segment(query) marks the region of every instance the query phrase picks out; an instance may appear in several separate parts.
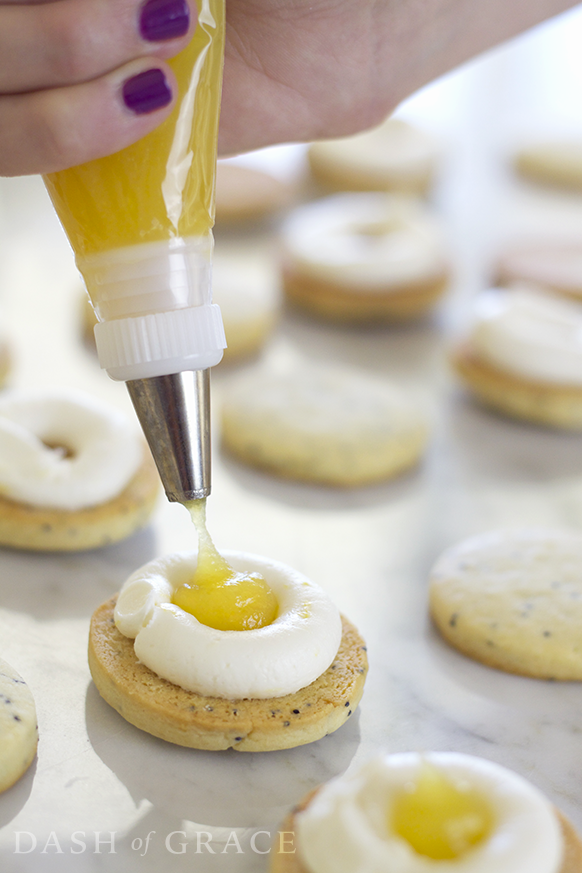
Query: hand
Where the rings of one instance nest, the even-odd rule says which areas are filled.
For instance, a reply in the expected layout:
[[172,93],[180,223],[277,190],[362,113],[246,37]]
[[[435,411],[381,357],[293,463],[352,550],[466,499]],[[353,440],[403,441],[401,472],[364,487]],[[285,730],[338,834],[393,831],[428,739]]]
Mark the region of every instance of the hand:
[[[219,150],[223,156],[280,142],[299,141],[350,134],[378,123],[413,91],[481,51],[575,4],[575,0],[312,0],[227,0],[227,42]],[[193,35],[196,16],[193,0],[41,0],[0,0],[0,176],[51,172],[120,150],[154,129],[172,110],[176,84],[166,60],[179,52]]]
[[219,148],[223,156],[279,142],[305,141],[354,133],[380,123],[400,102],[422,86],[475,55],[549,17],[576,5],[574,0],[227,0],[227,45]]
[[47,0],[31,4],[24,0],[0,0],[0,176],[50,172],[114,152],[132,143],[154,129],[171,112],[175,91],[175,80],[166,60],[179,52],[189,41],[196,25],[196,8],[193,0],[98,0]]

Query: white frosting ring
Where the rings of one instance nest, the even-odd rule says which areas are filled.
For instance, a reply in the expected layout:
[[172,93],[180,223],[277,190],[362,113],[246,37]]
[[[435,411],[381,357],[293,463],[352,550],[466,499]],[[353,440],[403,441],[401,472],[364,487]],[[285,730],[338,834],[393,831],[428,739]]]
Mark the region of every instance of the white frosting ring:
[[124,489],[139,467],[143,458],[142,442],[137,431],[121,412],[84,393],[68,389],[44,389],[35,391],[10,391],[0,396],[0,493],[13,500],[36,506],[72,511],[104,503],[115,497]]
[[436,220],[424,205],[415,198],[374,192],[340,194],[306,204],[292,212],[282,231],[283,258],[294,270],[342,285],[360,287],[370,292],[385,293],[391,289],[400,290],[400,285],[431,280],[442,275],[447,270],[440,228]]
[[[435,873],[536,873],[559,873],[562,861],[563,845],[560,827],[552,806],[539,790],[515,773],[483,759],[451,752],[425,754],[407,753],[381,756],[369,762],[357,774],[336,778],[323,787],[305,809],[296,816],[297,850],[311,873]],[[445,775],[455,783],[471,786],[490,802],[495,818],[494,832],[460,858],[437,861],[417,853],[407,841],[389,829],[390,806],[394,799],[417,774],[423,758],[444,771]]]
[[528,379],[566,385],[582,386],[582,307],[579,303],[561,299],[545,292],[519,287],[512,290],[493,289],[481,295],[478,301],[475,320],[470,337],[471,346],[479,357],[501,369]]
[[185,552],[166,556],[148,563],[133,574],[122,587],[115,611],[115,622],[121,633],[135,640],[134,647],[137,658],[159,676],[185,689],[202,695],[232,699],[276,697],[292,693],[310,684],[328,668],[337,654],[342,634],[341,618],[338,610],[324,591],[306,577],[284,564],[246,553],[225,551],[223,555],[235,571],[260,573],[275,594],[279,608],[277,617],[271,624],[261,628],[242,631],[222,631],[207,626],[171,602],[172,593],[183,584],[192,580],[197,561],[197,553]]

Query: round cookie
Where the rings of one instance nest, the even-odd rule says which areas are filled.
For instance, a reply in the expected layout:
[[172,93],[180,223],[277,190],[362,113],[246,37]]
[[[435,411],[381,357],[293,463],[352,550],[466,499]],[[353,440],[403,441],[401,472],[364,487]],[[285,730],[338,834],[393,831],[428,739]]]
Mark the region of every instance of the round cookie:
[[466,655],[491,667],[509,672],[541,679],[582,681],[582,648],[580,644],[580,629],[582,622],[582,583],[580,572],[582,557],[582,537],[579,533],[557,530],[526,529],[514,531],[495,531],[470,538],[448,549],[436,562],[430,574],[429,599],[431,616],[443,637],[453,646]]
[[78,551],[102,547],[125,539],[141,528],[148,522],[160,492],[159,476],[148,448],[144,445],[143,462],[131,480],[114,499],[98,505],[76,510],[51,509],[18,502],[0,496],[0,546],[35,551]]
[[427,441],[427,427],[423,416],[398,389],[389,384],[362,373],[340,368],[303,366],[283,374],[257,367],[232,380],[224,394],[221,409],[221,432],[223,448],[242,462],[282,477],[340,487],[357,487],[396,476],[418,462]]
[[120,413],[88,395],[67,388],[39,391],[15,391],[4,393],[0,399],[0,545],[28,550],[53,551],[78,551],[105,545],[124,539],[146,523],[151,514],[160,491],[159,477],[149,450],[141,436]]
[[[271,862],[270,873],[314,873],[306,868],[299,855],[294,851],[295,845],[296,819],[297,814],[306,809],[315,792],[309,795],[290,812],[282,823],[278,831],[279,837],[279,843],[273,847],[271,854]],[[571,823],[557,808],[555,811],[560,825],[564,842],[564,856],[562,864],[558,873],[579,873],[582,868],[582,844],[577,832]]]
[[10,788],[26,771],[35,758],[38,740],[38,729],[34,699],[27,684],[22,678],[8,663],[0,658],[0,793]]
[[216,188],[216,227],[241,224],[262,219],[280,211],[288,205],[291,199],[291,190],[289,185],[271,174],[249,166],[219,161],[217,165]]
[[143,730],[170,742],[193,748],[212,750],[232,748],[239,751],[267,751],[288,748],[312,742],[339,728],[352,715],[362,696],[367,670],[366,648],[358,632],[346,619],[342,619],[343,633],[340,647],[332,665],[314,682],[295,693],[276,698],[231,700],[215,697],[206,697],[183,689],[158,676],[137,660],[131,639],[122,635],[115,625],[113,614],[116,601],[115,597],[97,609],[92,618],[89,641],[89,664],[93,680],[102,697],[128,721]]
[[[316,873],[306,866],[297,850],[298,843],[297,830],[297,818],[311,803],[321,789],[316,789],[308,794],[286,817],[278,828],[277,835],[277,842],[273,845],[270,855],[270,873]],[[563,844],[563,854],[562,863],[557,873],[578,873],[582,867],[582,843],[577,832],[565,815],[558,809],[554,808],[562,836]]]
[[577,192],[582,190],[582,142],[571,139],[559,141],[543,142],[522,148],[515,156],[514,164],[517,172],[528,180]]
[[423,131],[401,119],[390,118],[377,127],[350,137],[313,143],[308,149],[308,159],[312,175],[320,184],[334,191],[394,191],[411,194],[425,194],[433,179],[437,157],[437,148],[434,139]]
[[582,309],[579,305],[533,289],[520,289],[501,291],[497,290],[481,296],[474,321],[467,338],[456,344],[451,353],[452,366],[464,383],[479,400],[487,406],[511,417],[566,430],[582,430]]
[[275,271],[266,260],[233,252],[229,249],[224,256],[216,255],[213,268],[213,301],[220,306],[227,343],[223,358],[224,363],[230,364],[241,361],[258,353],[274,330],[280,316],[280,298],[278,278]]
[[527,380],[512,375],[490,364],[474,354],[468,345],[456,347],[451,357],[452,364],[457,373],[480,401],[488,407],[514,418],[521,419],[534,423],[569,430],[582,430],[582,389],[575,386],[553,386],[541,381]]
[[444,293],[449,283],[450,269],[439,224],[434,215],[418,200],[397,195],[371,192],[339,194],[303,205],[290,213],[281,230],[281,267],[284,293],[290,302],[314,315],[331,321],[356,323],[401,321],[420,317],[431,310]]
[[577,300],[582,300],[582,243],[572,241],[545,241],[537,240],[510,246],[500,255],[497,266],[497,281],[499,285],[508,286],[518,283],[544,288]]

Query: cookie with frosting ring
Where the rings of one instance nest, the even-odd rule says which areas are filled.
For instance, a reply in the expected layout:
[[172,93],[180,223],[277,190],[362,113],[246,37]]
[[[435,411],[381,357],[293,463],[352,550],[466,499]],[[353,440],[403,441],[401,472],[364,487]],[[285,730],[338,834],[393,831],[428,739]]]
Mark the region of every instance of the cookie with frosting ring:
[[[339,614],[318,586],[285,565],[252,555],[224,552],[233,569],[258,571],[280,596],[280,613],[272,624],[255,630],[221,631],[207,627],[171,602],[172,591],[193,574],[197,555],[185,553],[154,561],[137,571],[127,581],[119,597],[102,605],[92,616],[89,643],[89,664],[93,680],[102,697],[130,723],[167,741],[193,748],[213,750],[233,748],[239,751],[270,751],[310,743],[341,727],[353,713],[362,695],[367,669],[366,646],[354,626]],[[185,672],[188,689],[178,684]]]
[[487,406],[512,417],[567,430],[582,430],[582,306],[535,289],[521,287],[487,292],[478,299],[473,320],[465,338],[457,343],[450,354],[453,368],[473,394]]
[[485,759],[452,752],[406,753],[377,756],[353,773],[340,775],[303,799],[279,826],[277,841],[270,852],[271,873],[377,873],[396,868],[401,873],[426,873],[437,868],[450,873],[578,873],[582,865],[582,843],[572,824],[533,785],[514,772]]
[[78,551],[112,543],[130,535],[148,521],[159,493],[159,478],[149,451],[138,431],[123,414],[84,392],[57,388],[32,391],[14,390],[0,396],[0,544],[14,548],[54,551]]
[[331,321],[358,323],[407,320],[419,317],[431,310],[447,289],[450,278],[449,260],[439,222],[429,209],[418,199],[376,192],[339,194],[303,205],[290,213],[281,230],[281,267],[284,293],[290,302],[312,314]]

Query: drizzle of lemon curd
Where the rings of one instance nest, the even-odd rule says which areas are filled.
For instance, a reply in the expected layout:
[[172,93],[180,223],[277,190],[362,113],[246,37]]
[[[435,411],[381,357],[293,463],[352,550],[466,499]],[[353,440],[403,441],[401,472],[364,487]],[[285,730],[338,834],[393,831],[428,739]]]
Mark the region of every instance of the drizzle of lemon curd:
[[390,829],[406,840],[417,853],[436,860],[453,859],[462,856],[488,837],[493,832],[494,816],[489,803],[478,791],[466,784],[452,781],[436,767],[424,759],[417,778],[410,782],[397,798],[389,813]]
[[173,595],[173,602],[196,618],[203,624],[216,629],[243,631],[262,627],[271,624],[277,616],[278,604],[275,595],[259,573],[236,572],[217,550],[208,532],[206,524],[206,500],[190,500],[186,505],[197,531],[198,539],[198,555],[197,566],[191,581],[180,586]]

